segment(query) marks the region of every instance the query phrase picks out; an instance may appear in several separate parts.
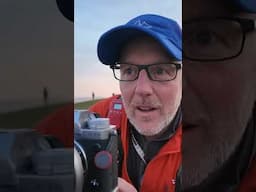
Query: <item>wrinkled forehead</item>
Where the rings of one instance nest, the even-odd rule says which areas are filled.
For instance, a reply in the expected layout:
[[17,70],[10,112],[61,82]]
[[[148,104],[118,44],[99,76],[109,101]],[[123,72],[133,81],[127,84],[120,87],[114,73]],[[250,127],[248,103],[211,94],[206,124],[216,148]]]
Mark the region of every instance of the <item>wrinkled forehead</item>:
[[231,16],[237,13],[234,5],[231,0],[183,0],[182,7],[182,15],[183,21],[187,21],[198,18],[203,17]]

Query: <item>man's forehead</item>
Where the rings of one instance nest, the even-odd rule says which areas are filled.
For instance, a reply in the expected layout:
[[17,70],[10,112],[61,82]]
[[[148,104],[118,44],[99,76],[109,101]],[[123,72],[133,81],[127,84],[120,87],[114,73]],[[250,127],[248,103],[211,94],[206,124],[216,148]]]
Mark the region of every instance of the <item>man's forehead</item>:
[[[126,42],[120,51],[119,58],[121,60],[125,60],[133,54],[136,53],[143,48],[145,50],[153,50],[150,55],[149,53],[148,60],[156,55],[160,55],[162,56],[164,60],[158,62],[166,62],[166,58],[168,58],[168,61],[175,61],[177,60],[166,51],[166,50],[158,41],[151,37],[147,35],[141,35],[143,36],[138,36],[132,39],[131,39],[127,42]],[[155,54],[152,54],[153,51]]]
[[229,2],[232,2],[233,1],[223,0],[183,0],[183,12],[182,10],[183,21],[187,21],[198,18],[203,17],[209,17],[226,16],[230,16],[235,13],[234,12],[235,9],[233,4]]

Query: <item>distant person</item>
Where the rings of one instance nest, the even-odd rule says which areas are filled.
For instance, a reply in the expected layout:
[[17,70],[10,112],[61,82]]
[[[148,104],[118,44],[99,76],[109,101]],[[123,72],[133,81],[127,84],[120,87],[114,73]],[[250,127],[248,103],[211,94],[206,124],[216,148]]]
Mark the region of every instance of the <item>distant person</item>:
[[47,87],[44,87],[43,90],[43,96],[44,104],[47,105],[48,103],[48,91]]
[[96,99],[95,98],[95,94],[96,93],[92,92],[92,100]]

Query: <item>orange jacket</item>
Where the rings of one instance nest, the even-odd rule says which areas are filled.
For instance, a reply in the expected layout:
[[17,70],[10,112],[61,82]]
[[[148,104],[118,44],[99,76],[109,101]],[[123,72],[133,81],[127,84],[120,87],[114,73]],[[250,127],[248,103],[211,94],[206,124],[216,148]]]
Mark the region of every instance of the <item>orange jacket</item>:
[[[175,134],[161,149],[157,155],[150,161],[145,170],[145,171],[140,191],[143,192],[175,192],[175,183],[176,175],[181,164],[181,145],[182,129],[180,125]],[[124,154],[122,168],[122,177],[131,184],[131,181],[128,175],[127,168],[127,162],[129,142],[128,123],[127,117],[123,109],[122,113],[121,122],[121,138],[123,149]],[[119,96],[116,96],[103,100],[93,106],[89,110],[97,113],[102,117],[107,117],[107,116],[112,100],[117,98]]]
[[43,134],[48,135],[54,136],[57,139],[66,147],[73,147],[74,139],[74,105],[72,104],[68,104],[58,109],[52,113],[47,116],[47,117],[43,119],[35,126],[35,130],[36,130]]
[[242,181],[239,187],[238,192],[256,192],[256,157],[255,157],[253,162],[252,163],[245,176],[244,176]]
[[[180,143],[181,145],[181,128],[179,128],[175,136],[164,146],[159,154],[150,162],[148,167],[145,172],[145,176],[142,187],[141,191],[147,191],[145,192],[155,191],[164,192],[169,190],[167,189],[163,189],[165,185],[165,178],[167,183],[171,183],[172,176],[168,176],[168,173],[172,174],[171,173],[172,168],[169,167],[173,167],[176,169],[179,167],[181,160]],[[73,104],[71,104],[59,109],[52,113],[40,122],[35,128],[42,133],[54,136],[64,143],[68,147],[73,147],[73,126],[74,108]],[[246,174],[243,178],[238,189],[238,192],[256,192],[256,156]],[[120,96],[116,96],[100,101],[95,105],[90,108],[90,110],[99,113],[103,117],[107,117],[110,105],[113,99],[114,99]],[[127,157],[128,142],[127,133],[127,119],[124,110],[122,112],[122,129],[122,136],[123,146],[125,153],[125,160]],[[126,167],[126,163],[124,161],[123,168],[123,176],[127,181],[131,181],[130,180],[127,173]],[[167,163],[162,163],[163,161],[170,162],[177,162],[177,165],[167,165]],[[171,148],[173,145],[175,149],[178,149],[176,154],[174,150],[171,154]],[[172,157],[177,160],[168,159],[167,155],[168,156]],[[156,190],[154,185],[158,185]],[[177,171],[173,171],[173,177],[175,172]],[[171,188],[174,186],[170,185],[169,187]],[[163,167],[160,166],[161,162]]]

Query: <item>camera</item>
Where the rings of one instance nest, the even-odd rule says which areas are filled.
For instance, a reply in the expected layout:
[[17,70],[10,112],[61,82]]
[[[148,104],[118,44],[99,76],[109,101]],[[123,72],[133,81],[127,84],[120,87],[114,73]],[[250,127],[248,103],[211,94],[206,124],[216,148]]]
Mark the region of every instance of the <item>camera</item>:
[[68,192],[73,191],[74,187],[73,149],[53,148],[50,144],[49,140],[36,132],[36,131],[28,129],[17,129],[13,130],[0,130],[0,192],[35,192],[33,191],[41,192]]
[[74,132],[74,148],[64,148],[55,140],[54,136],[47,136],[39,134],[37,131],[29,129],[0,130],[0,192],[69,192],[73,191],[78,192],[111,192],[117,190],[117,180],[118,174],[117,167],[117,135],[114,126],[109,125],[109,120],[104,118],[98,118],[93,114],[85,110],[75,111]]
[[75,150],[74,155],[75,165],[76,192],[82,192],[86,191],[95,192],[108,192],[117,191],[117,186],[118,168],[117,164],[118,146],[118,136],[114,126],[109,124],[109,118],[97,118],[96,114],[91,113],[85,110],[76,110],[74,119],[75,129],[74,133],[75,139],[74,143]]

